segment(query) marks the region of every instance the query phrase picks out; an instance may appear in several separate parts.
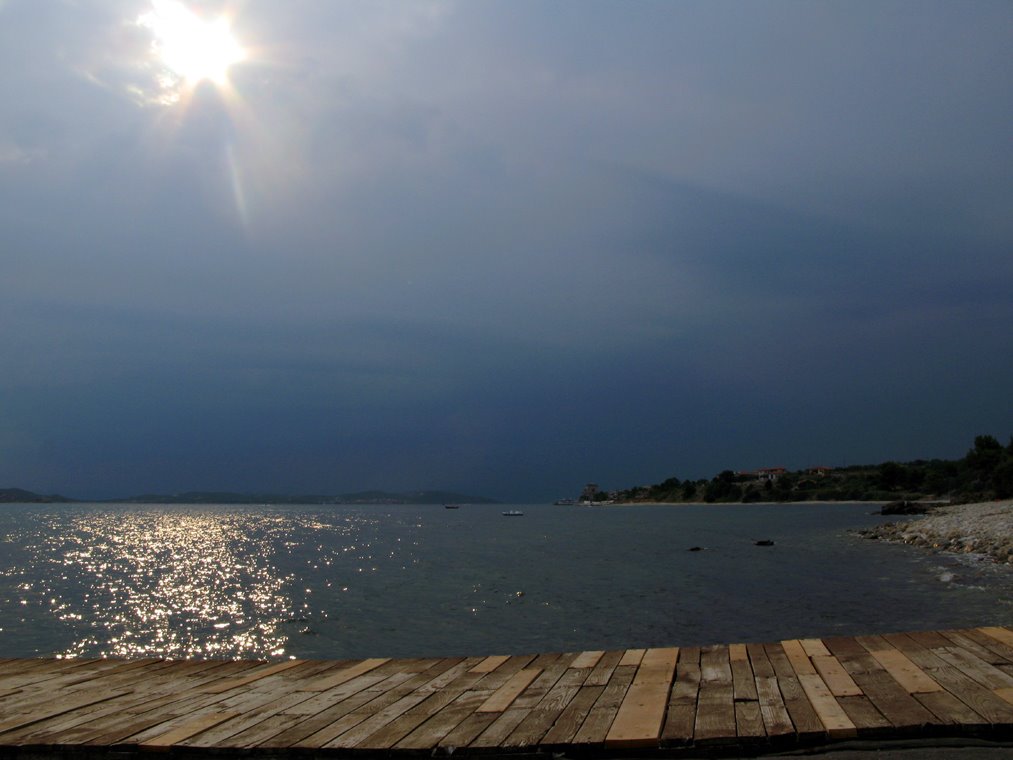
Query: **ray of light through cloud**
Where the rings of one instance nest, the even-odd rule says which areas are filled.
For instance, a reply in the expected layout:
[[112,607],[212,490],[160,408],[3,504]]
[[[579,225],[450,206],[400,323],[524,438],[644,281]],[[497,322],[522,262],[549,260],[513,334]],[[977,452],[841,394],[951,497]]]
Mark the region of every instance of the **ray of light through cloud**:
[[0,4],[0,293],[0,398],[0,483],[85,496],[199,488],[317,492],[439,487],[513,499],[557,497],[589,479],[614,488],[774,463],[794,466],[959,455],[975,434],[1009,435],[1013,302],[1013,174],[1007,134],[1013,115],[1010,3],[895,0],[855,5],[836,2],[427,2],[291,0],[113,0],[99,5],[8,0]]

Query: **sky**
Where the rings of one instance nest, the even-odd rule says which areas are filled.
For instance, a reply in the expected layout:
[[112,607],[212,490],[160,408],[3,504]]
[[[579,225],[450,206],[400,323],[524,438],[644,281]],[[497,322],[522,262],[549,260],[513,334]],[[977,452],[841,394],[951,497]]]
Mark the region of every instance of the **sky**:
[[234,0],[0,0],[0,485],[87,498],[202,490],[335,494],[367,489],[445,489],[517,502],[575,496],[588,480],[608,489],[770,466],[832,466],[964,455],[978,434],[1013,434],[1013,5],[1007,1],[633,0]]

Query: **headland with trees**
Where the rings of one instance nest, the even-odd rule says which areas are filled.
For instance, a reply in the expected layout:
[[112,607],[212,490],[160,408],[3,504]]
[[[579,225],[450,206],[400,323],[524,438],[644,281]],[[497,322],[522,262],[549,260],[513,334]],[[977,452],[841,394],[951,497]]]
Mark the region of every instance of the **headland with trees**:
[[815,467],[794,471],[779,467],[747,472],[724,470],[710,479],[687,480],[671,477],[657,484],[626,489],[609,495],[614,503],[734,503],[832,501],[914,501],[937,500],[955,503],[983,501],[1013,497],[1013,435],[1005,447],[992,435],[979,435],[965,456],[956,460],[937,459],[837,467]]

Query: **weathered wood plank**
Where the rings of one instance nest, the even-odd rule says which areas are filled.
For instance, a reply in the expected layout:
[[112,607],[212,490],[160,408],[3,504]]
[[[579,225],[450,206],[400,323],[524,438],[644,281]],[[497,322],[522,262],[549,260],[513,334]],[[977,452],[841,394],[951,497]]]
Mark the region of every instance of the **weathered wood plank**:
[[541,742],[545,747],[554,747],[567,745],[572,742],[578,730],[580,729],[595,703],[604,691],[604,686],[585,686],[580,687],[578,692],[564,710],[560,714]]
[[300,686],[301,690],[306,691],[323,692],[345,683],[389,662],[389,658],[370,658],[332,674],[305,683]]
[[756,677],[756,683],[758,698],[758,703],[766,734],[772,738],[788,736],[794,733],[792,722],[784,703],[776,677]]
[[953,648],[932,649],[935,655],[986,688],[993,689],[1013,688],[1013,677],[992,665],[976,657],[965,650]]
[[599,745],[604,743],[607,733],[638,669],[634,666],[616,666],[609,681],[576,734],[573,741],[579,745]]
[[700,659],[701,651],[699,647],[687,647],[680,650],[675,679],[670,696],[665,725],[662,730],[662,743],[667,746],[672,745],[685,745],[692,741],[696,722],[697,702],[701,679]]
[[239,716],[239,713],[225,712],[213,712],[207,714],[194,717],[179,725],[169,731],[138,742],[138,746],[144,748],[167,748],[192,737],[208,729]]
[[[448,659],[434,671],[425,671],[433,678],[390,704],[380,709],[352,728],[324,745],[325,748],[351,748],[361,745],[375,749],[376,745],[363,744],[372,735],[382,731],[409,710],[425,701],[431,696],[447,686],[477,663],[473,660],[458,660]],[[402,734],[395,737],[400,739]]]
[[500,655],[498,656],[491,656],[487,657],[473,668],[471,672],[483,674],[491,672],[510,659],[508,655]]
[[469,745],[498,717],[498,713],[475,713],[476,708],[518,671],[537,662],[541,665],[547,664],[531,655],[513,657],[494,671],[486,675],[463,694],[411,732],[395,745],[397,749],[430,749],[437,746],[452,748]]
[[577,695],[589,671],[587,668],[577,668],[569,667],[525,718],[503,742],[503,747],[533,747],[539,744],[543,737],[552,727],[558,717]]
[[594,668],[605,654],[604,650],[584,651],[572,662],[571,667],[576,668]]
[[755,743],[755,741],[767,737],[758,701],[734,701],[736,728],[736,734],[740,741],[749,744]]
[[934,722],[933,715],[900,684],[885,671],[879,671],[854,675],[866,695],[883,715],[891,722],[895,729],[903,735],[920,733],[924,727]]
[[231,678],[205,686],[202,690],[208,693],[220,693],[251,684],[256,681],[287,670],[304,665],[304,661],[292,660],[258,669],[251,673],[237,678]]
[[1006,645],[1007,646],[1013,648],[1013,631],[1002,627],[981,627],[977,629],[983,633]]
[[627,747],[654,746],[659,741],[671,685],[675,671],[679,652],[678,648],[647,649],[632,683],[606,736],[605,745],[614,748]]
[[800,640],[784,640],[780,643],[796,675],[816,675],[816,670],[811,661]]
[[834,697],[830,690],[817,673],[809,674],[798,674],[798,680],[817,715],[832,738],[844,738],[857,736],[857,728]]
[[729,659],[729,646],[707,646],[701,648],[700,666],[701,670],[701,682],[732,683],[732,672]]
[[811,657],[811,661],[819,674],[835,697],[862,696],[861,690],[844,668],[840,661],[832,655],[817,655]]
[[822,640],[814,638],[798,640],[804,651],[810,658],[818,656],[830,656],[831,654]]
[[627,649],[624,653],[618,665],[627,666],[638,666],[646,650],[644,649]]
[[541,674],[542,670],[538,668],[526,668],[516,673],[512,677],[481,705],[477,708],[476,712],[483,713],[495,713],[505,711],[522,692]]
[[700,686],[694,730],[694,742],[699,745],[722,743],[731,743],[735,738],[737,732],[733,685],[729,683],[702,680]]
[[889,674],[911,694],[926,693],[940,691],[944,688],[928,674],[916,665],[903,653],[895,649],[876,649],[869,652]]
[[595,666],[585,681],[585,686],[607,686],[615,669],[618,665],[624,655],[624,651],[607,651],[602,657]]
[[736,702],[749,701],[757,701],[758,697],[755,682],[755,677],[745,645],[730,645],[729,650],[729,656],[734,692],[734,698]]

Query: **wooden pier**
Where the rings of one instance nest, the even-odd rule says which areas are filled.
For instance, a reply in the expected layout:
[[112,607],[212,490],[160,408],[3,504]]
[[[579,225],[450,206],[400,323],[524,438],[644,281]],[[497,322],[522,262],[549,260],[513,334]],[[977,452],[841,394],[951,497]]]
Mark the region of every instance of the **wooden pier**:
[[1013,629],[995,626],[963,630],[780,641],[776,643],[437,659],[369,659],[358,661],[221,661],[0,659],[0,755],[38,757],[48,754],[110,756],[160,750],[185,755],[356,755],[564,753],[569,756],[759,754],[864,738],[884,743],[898,739],[963,737],[1002,742],[1013,740]]

